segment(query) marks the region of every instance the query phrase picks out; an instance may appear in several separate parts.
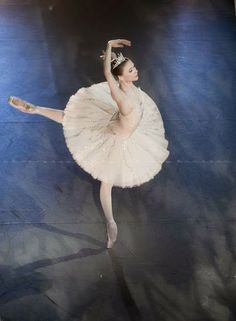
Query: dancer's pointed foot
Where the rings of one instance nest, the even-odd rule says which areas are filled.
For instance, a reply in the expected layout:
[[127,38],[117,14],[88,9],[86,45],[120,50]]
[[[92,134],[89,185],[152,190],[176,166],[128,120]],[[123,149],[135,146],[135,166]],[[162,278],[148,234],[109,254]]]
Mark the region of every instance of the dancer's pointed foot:
[[117,237],[117,225],[115,221],[111,221],[113,222],[107,222],[107,233],[108,239],[107,244],[107,248],[111,248],[115,242]]
[[10,96],[8,100],[8,103],[13,107],[23,112],[28,113],[36,113],[36,110],[38,108],[34,105],[17,97],[11,96]]

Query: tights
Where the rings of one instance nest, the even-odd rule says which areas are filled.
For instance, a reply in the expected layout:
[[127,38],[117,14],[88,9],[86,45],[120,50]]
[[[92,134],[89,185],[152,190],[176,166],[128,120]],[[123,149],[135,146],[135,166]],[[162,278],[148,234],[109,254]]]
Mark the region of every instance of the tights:
[[64,112],[65,111],[56,109],[44,107],[38,107],[37,105],[35,113],[46,117],[59,123],[62,123],[64,114]]
[[102,182],[101,181],[100,192],[100,199],[101,203],[104,213],[106,219],[108,223],[112,223],[114,221],[112,207],[112,199],[111,195],[112,189],[112,185]]
[[[112,185],[104,182],[101,182],[100,191],[100,199],[103,210],[106,220],[108,236],[110,238],[110,242],[108,242],[108,247],[112,246],[113,242],[115,242],[117,233],[117,228],[116,224],[114,220],[112,208]],[[64,115],[64,114],[63,110],[60,110],[51,108],[43,107],[39,107],[37,106],[35,113],[43,116],[55,121],[59,123],[62,123]]]

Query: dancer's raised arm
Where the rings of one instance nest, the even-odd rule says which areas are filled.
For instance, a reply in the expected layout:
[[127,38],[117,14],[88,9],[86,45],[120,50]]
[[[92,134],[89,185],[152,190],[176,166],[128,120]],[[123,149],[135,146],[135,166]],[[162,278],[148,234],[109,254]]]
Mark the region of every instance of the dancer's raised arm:
[[129,40],[123,39],[115,39],[117,40],[112,40],[108,41],[105,54],[104,65],[104,74],[110,88],[113,99],[119,104],[125,99],[125,97],[124,93],[120,90],[114,77],[112,74],[111,69],[112,48],[113,47],[117,48],[118,47],[124,47],[124,45],[131,46],[131,42]]

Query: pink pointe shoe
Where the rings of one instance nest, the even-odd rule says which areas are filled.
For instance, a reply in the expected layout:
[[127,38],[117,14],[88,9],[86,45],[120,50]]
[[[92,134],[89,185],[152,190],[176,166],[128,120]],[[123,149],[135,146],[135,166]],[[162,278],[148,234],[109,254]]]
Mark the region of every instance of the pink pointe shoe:
[[17,97],[11,96],[10,96],[8,100],[8,103],[13,107],[23,112],[28,113],[35,113],[36,109],[36,106],[32,104]]
[[117,225],[115,221],[111,222],[108,222],[107,225],[107,233],[108,239],[107,244],[107,248],[111,248],[115,242],[117,237]]

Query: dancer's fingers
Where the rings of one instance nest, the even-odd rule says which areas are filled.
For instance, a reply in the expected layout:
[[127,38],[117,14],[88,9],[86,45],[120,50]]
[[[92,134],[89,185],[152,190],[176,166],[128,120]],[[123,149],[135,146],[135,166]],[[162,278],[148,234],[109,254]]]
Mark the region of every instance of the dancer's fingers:
[[131,46],[131,41],[130,41],[126,39],[120,39],[121,41],[124,45]]

